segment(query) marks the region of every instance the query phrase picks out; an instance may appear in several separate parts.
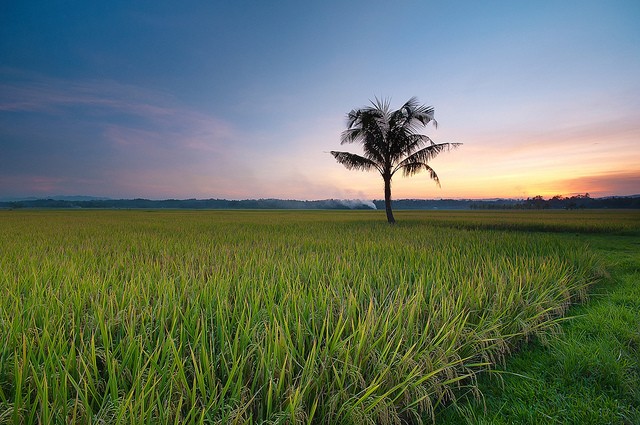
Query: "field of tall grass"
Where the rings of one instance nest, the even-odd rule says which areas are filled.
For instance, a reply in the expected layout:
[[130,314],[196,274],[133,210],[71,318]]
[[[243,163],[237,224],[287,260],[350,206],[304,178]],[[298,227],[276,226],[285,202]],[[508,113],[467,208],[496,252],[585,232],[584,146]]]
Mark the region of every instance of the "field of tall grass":
[[583,300],[589,286],[603,274],[602,265],[579,234],[560,237],[558,233],[517,231],[519,225],[529,230],[550,225],[553,231],[625,231],[638,222],[620,213],[615,221],[589,220],[578,212],[555,216],[520,213],[496,219],[495,213],[397,212],[398,226],[387,226],[380,212],[358,211],[0,211],[0,372],[0,423],[343,423],[419,423],[430,418],[436,406],[450,401],[460,384],[473,387],[474,377],[532,335],[543,339],[554,331],[561,316],[572,302]]

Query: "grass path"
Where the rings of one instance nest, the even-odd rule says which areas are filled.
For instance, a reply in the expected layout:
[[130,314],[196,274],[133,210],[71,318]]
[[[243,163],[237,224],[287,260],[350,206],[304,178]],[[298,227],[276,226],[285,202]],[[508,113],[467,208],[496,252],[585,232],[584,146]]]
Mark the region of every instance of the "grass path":
[[610,276],[592,289],[591,302],[572,308],[569,313],[570,319],[563,324],[563,333],[551,338],[546,345],[538,342],[510,358],[503,367],[497,366],[504,372],[486,374],[479,379],[479,386],[484,396],[480,401],[465,396],[442,410],[436,423],[460,424],[640,424],[640,238],[633,236],[589,235],[590,245],[606,262]]

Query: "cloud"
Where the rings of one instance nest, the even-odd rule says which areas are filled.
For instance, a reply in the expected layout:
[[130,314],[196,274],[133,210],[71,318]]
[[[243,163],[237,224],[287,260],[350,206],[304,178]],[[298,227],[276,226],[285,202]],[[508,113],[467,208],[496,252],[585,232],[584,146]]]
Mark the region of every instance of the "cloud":
[[23,71],[7,68],[0,68],[0,85],[3,95],[0,101],[0,111],[45,111],[54,112],[62,108],[81,105],[99,107],[147,116],[152,115],[159,116],[169,114],[173,108],[169,104],[173,98],[167,94],[134,85],[120,83],[116,81],[107,79],[88,79],[76,80],[56,78],[36,73]]
[[[288,129],[285,139],[262,129],[241,129],[218,117],[182,104],[174,97],[164,93],[108,80],[89,80],[75,81],[32,75],[21,78],[4,78],[0,68],[0,90],[7,94],[0,99],[0,139],[3,144],[7,166],[0,170],[0,192],[18,195],[75,194],[115,197],[149,197],[154,198],[223,197],[237,199],[268,197],[311,199],[339,196],[336,182],[323,178],[318,163],[329,158],[317,146],[309,147],[307,142],[298,145],[303,128]],[[37,183],[32,176],[37,176],[50,184]],[[359,194],[349,193],[349,198],[364,198]]]
[[[5,155],[0,174],[0,194],[25,195],[54,195],[79,194],[113,197],[188,198],[222,197],[236,199],[267,197],[310,199],[337,197],[366,198],[365,194],[347,189],[340,190],[341,183],[327,177],[323,167],[328,163],[333,169],[337,166],[322,149],[327,137],[322,123],[317,124],[310,142],[307,127],[292,123],[284,132],[286,138],[271,129],[236,126],[216,116],[183,104],[173,96],[161,92],[108,80],[66,80],[32,74],[24,76],[9,75],[0,68],[0,90],[7,94],[0,99],[0,138]],[[52,184],[37,183],[32,176],[36,176]]]
[[[188,140],[187,147],[200,148],[208,146],[201,139],[213,136],[213,140],[231,136],[232,132],[231,127],[222,120],[179,104],[177,100],[168,94],[110,80],[89,80],[75,81],[39,76],[30,79],[0,83],[0,92],[4,93],[0,101],[0,112],[38,112],[56,115],[64,115],[72,112],[77,115],[85,114],[100,118],[106,126],[118,123],[122,128],[148,125],[173,135]],[[201,143],[193,143],[197,139]]]
[[569,195],[578,194],[590,193],[590,195],[596,197],[618,195],[631,195],[640,194],[640,171],[614,171],[612,172],[589,175],[559,181],[554,186],[559,189],[563,189],[562,193]]
[[[222,119],[184,105],[168,94],[108,80],[89,80],[75,81],[32,75],[19,78],[0,68],[0,138],[4,154],[1,162],[8,164],[0,173],[3,183],[10,181],[26,193],[43,193],[53,189],[59,194],[76,193],[80,190],[107,196],[144,196],[147,192],[142,182],[148,185],[149,192],[162,198],[162,192],[206,195],[193,186],[194,181],[223,179],[228,188],[227,178],[245,167],[241,164],[247,138]],[[2,184],[0,190],[5,192],[11,189]],[[85,183],[95,181],[94,189]]]

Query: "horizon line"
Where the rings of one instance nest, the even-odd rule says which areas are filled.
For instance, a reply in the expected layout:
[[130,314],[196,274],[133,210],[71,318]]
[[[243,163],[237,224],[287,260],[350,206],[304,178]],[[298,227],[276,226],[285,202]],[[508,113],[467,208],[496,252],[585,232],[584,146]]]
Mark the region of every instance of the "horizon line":
[[[226,198],[220,197],[198,198],[193,197],[189,198],[177,198],[173,197],[163,198],[127,197],[112,197],[85,195],[46,195],[44,196],[14,196],[0,197],[0,202],[41,201],[47,200],[72,201],[131,201],[135,200],[156,201],[206,201],[210,200],[229,201],[253,201],[266,200],[289,201],[308,202],[329,201],[333,200],[342,201],[364,201],[373,202],[377,201],[384,202],[384,199],[372,198],[372,199],[361,197],[339,198],[305,199],[266,197],[242,198]],[[540,196],[544,199],[551,199],[558,196],[564,199],[578,196],[586,196],[589,192],[567,195],[557,195],[545,197],[541,195],[537,195],[525,197],[490,197],[476,198],[466,197],[434,198],[402,198],[392,199],[392,201],[444,201],[448,200],[455,201],[490,201],[503,200],[516,201],[530,199]],[[588,196],[590,199],[631,198],[640,197],[640,193],[635,194],[619,195],[619,194],[607,196],[595,197]]]

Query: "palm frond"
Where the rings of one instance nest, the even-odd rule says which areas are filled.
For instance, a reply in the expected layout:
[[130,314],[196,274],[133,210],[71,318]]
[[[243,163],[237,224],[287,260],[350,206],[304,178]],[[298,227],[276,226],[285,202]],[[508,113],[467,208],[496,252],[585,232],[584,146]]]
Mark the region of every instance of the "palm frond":
[[389,112],[390,108],[390,98],[378,98],[376,95],[374,101],[370,100],[373,109],[380,111],[383,115]]
[[349,128],[341,133],[341,138],[340,145],[351,143],[360,142],[364,142],[364,136],[366,132],[360,127],[352,127],[354,128]]
[[[384,132],[385,121],[383,112],[377,109],[368,107],[357,110],[352,110],[347,116],[347,130],[355,130],[357,129],[377,135],[385,133]],[[349,141],[345,142],[349,144]]]
[[441,187],[439,179],[434,169],[427,164],[422,162],[410,162],[405,164],[400,167],[403,171],[403,176],[411,176],[416,174],[423,170],[427,171],[431,179],[435,181],[439,188]]
[[348,128],[341,135],[341,144],[354,143],[361,143],[366,157],[380,163],[384,162],[384,158],[387,152],[386,134],[387,132],[387,123],[383,111],[376,108],[369,107],[351,111],[347,116]]
[[431,122],[437,128],[437,123],[434,118],[434,110],[433,106],[421,105],[416,97],[412,97],[399,109],[392,114],[391,120],[393,124],[392,126],[403,127],[404,131],[413,132],[417,131],[421,127],[425,126]]
[[428,136],[421,134],[412,134],[407,137],[406,144],[404,148],[403,153],[408,156],[412,154],[423,147],[427,145],[432,145],[436,143]]
[[431,141],[431,144],[413,153],[397,164],[392,173],[393,174],[400,169],[405,167],[409,164],[417,164],[421,163],[425,164],[427,163],[441,152],[456,148],[462,144],[458,143],[444,143],[436,144]]
[[394,159],[394,163],[398,158],[403,158],[414,153],[419,149],[428,144],[434,145],[434,142],[428,136],[415,133],[409,133],[407,134],[398,134],[391,138],[393,142],[391,149],[391,154]]
[[379,164],[372,160],[359,155],[347,152],[331,151],[331,153],[338,162],[344,165],[347,169],[352,170],[361,170],[368,171],[372,169],[375,169],[381,172],[383,172]]

